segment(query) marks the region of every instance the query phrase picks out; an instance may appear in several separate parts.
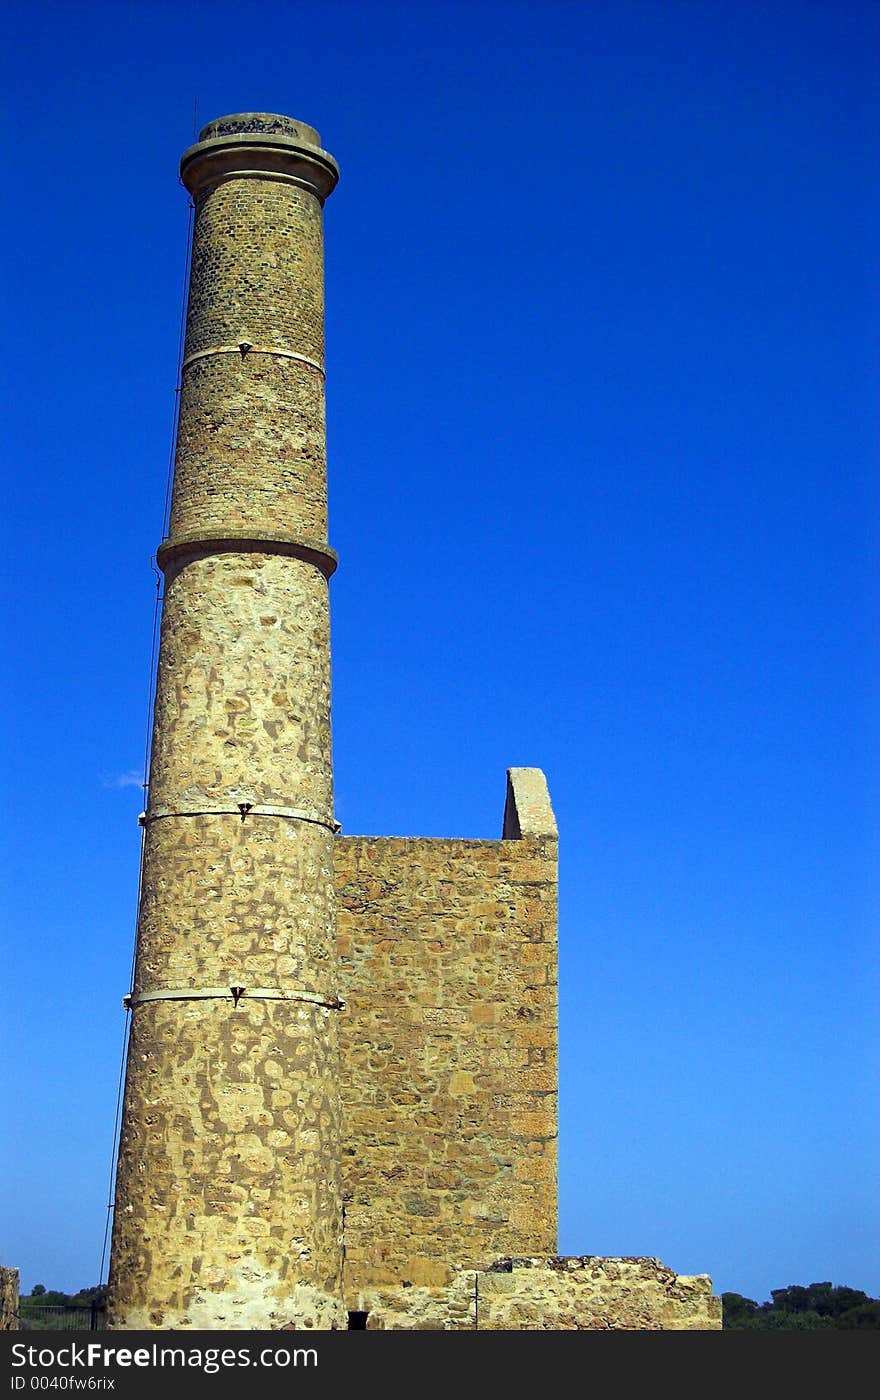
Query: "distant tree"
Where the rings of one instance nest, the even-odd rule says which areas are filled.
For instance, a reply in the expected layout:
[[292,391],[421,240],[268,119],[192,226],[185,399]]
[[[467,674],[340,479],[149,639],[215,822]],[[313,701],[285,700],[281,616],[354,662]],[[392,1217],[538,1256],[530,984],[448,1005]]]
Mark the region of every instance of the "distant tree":
[[869,1300],[868,1302],[852,1308],[838,1316],[835,1320],[835,1326],[840,1329],[865,1329],[880,1330],[880,1300]]
[[74,1296],[74,1301],[87,1303],[102,1306],[106,1302],[107,1286],[108,1285],[104,1284],[81,1289]]
[[835,1325],[834,1319],[821,1316],[816,1311],[786,1311],[774,1308],[769,1308],[760,1312],[756,1325],[761,1330],[812,1330],[833,1329]]
[[811,1283],[807,1289],[808,1309],[824,1316],[835,1316],[838,1311],[843,1311],[838,1302],[838,1294],[842,1293],[853,1296],[854,1301],[850,1306],[854,1305],[855,1301],[862,1301],[865,1295],[855,1298],[855,1290],[835,1288],[829,1281],[815,1283]]
[[799,1313],[813,1312],[824,1317],[837,1317],[858,1306],[872,1300],[862,1291],[842,1286],[834,1287],[830,1281],[811,1283],[808,1287],[796,1286],[771,1291],[772,1303],[764,1307],[780,1312]]
[[741,1329],[754,1325],[752,1321],[756,1316],[759,1310],[759,1306],[755,1301],[735,1292],[726,1292],[721,1294],[722,1300],[722,1308],[723,1328],[736,1329]]
[[94,1306],[103,1307],[106,1300],[107,1285],[98,1285],[81,1289],[75,1295],[58,1290],[47,1290],[44,1285],[38,1284],[33,1289],[29,1299],[25,1296],[21,1301],[25,1303],[30,1302],[35,1311],[42,1308],[62,1307],[87,1309]]
[[31,1297],[36,1299],[37,1306],[44,1307],[65,1306],[70,1304],[71,1300],[69,1295],[61,1291],[55,1290],[47,1291],[44,1287],[39,1295],[32,1293]]
[[[771,1290],[772,1303],[764,1305],[766,1309],[780,1312],[797,1313],[810,1310],[809,1290],[802,1286],[790,1286],[786,1288]],[[832,1286],[828,1285],[814,1285],[819,1288]]]
[[[833,1289],[830,1299],[830,1316],[839,1317],[850,1311],[854,1310],[863,1305],[869,1304],[873,1301],[868,1295],[861,1291],[842,1286]],[[817,1312],[824,1310],[817,1305]]]
[[738,1293],[722,1293],[723,1328],[731,1330],[815,1330],[833,1328],[880,1328],[880,1299],[872,1299],[862,1291],[824,1281],[812,1283],[808,1286],[793,1285],[771,1291],[771,1300],[760,1305]]

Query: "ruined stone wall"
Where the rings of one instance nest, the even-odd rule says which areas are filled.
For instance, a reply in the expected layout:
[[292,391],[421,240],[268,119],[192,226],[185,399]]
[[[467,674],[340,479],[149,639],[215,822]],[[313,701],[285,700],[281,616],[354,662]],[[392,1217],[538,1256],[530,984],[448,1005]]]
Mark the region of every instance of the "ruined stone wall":
[[627,1331],[721,1330],[721,1298],[713,1297],[708,1276],[678,1276],[655,1258],[559,1257],[502,1259],[489,1269],[456,1271],[447,1287],[374,1287],[365,1294],[369,1305],[367,1329],[382,1330]]
[[479,1275],[476,1281],[476,1312],[478,1330],[718,1330],[721,1326],[721,1299],[712,1296],[710,1279],[706,1275],[678,1276],[655,1258],[576,1257],[515,1259]]
[[[459,1268],[485,1267],[501,1255],[556,1251],[557,1188],[557,1037],[556,836],[542,775],[536,775],[546,803],[540,819],[515,839],[488,841],[339,837],[335,844],[341,993],[346,1003],[339,1020],[345,1217],[345,1296],[348,1309],[369,1310],[383,1287],[445,1288]],[[534,770],[513,770],[524,798]]]
[[19,1330],[19,1270],[0,1266],[0,1330]]

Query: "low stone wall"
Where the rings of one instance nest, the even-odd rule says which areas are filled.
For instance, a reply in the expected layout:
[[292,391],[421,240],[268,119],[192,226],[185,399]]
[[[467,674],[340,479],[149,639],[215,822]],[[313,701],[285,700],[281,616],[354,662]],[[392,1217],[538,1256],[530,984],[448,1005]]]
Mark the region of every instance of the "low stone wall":
[[590,1256],[506,1260],[477,1276],[477,1326],[479,1330],[719,1330],[721,1326],[721,1299],[712,1296],[711,1279],[706,1275],[678,1276],[655,1258],[606,1258]]
[[721,1330],[721,1299],[713,1296],[709,1276],[678,1276],[655,1258],[555,1257],[502,1259],[487,1270],[459,1270],[447,1286],[372,1287],[364,1290],[348,1302],[367,1314],[366,1327],[373,1330],[622,1330],[645,1331],[678,1330]]
[[348,1306],[367,1313],[366,1328],[372,1330],[476,1330],[476,1273],[471,1270],[462,1270],[456,1273],[451,1283],[444,1287],[414,1284],[403,1286],[374,1286],[346,1299]]
[[19,1330],[19,1270],[0,1266],[0,1330]]

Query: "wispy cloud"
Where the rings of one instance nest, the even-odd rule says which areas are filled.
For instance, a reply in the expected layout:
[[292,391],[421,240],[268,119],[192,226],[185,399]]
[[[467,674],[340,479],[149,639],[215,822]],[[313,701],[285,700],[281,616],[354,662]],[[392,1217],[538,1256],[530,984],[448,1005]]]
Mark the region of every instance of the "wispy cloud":
[[141,788],[143,780],[141,771],[129,770],[118,775],[102,774],[102,783],[104,787],[120,790],[131,787]]

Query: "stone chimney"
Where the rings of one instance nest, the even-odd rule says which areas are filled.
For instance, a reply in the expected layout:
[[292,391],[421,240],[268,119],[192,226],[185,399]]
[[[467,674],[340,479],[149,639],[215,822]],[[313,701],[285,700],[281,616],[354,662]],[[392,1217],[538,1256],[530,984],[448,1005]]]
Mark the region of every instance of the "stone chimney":
[[134,984],[110,1271],[109,1326],[123,1329],[346,1327],[342,1298],[339,1106],[328,582],[337,560],[327,543],[324,390],[322,209],[339,176],[315,129],[282,116],[246,112],[209,123],[181,159],[181,177],[196,204],[170,531],[156,554],[165,582]]

